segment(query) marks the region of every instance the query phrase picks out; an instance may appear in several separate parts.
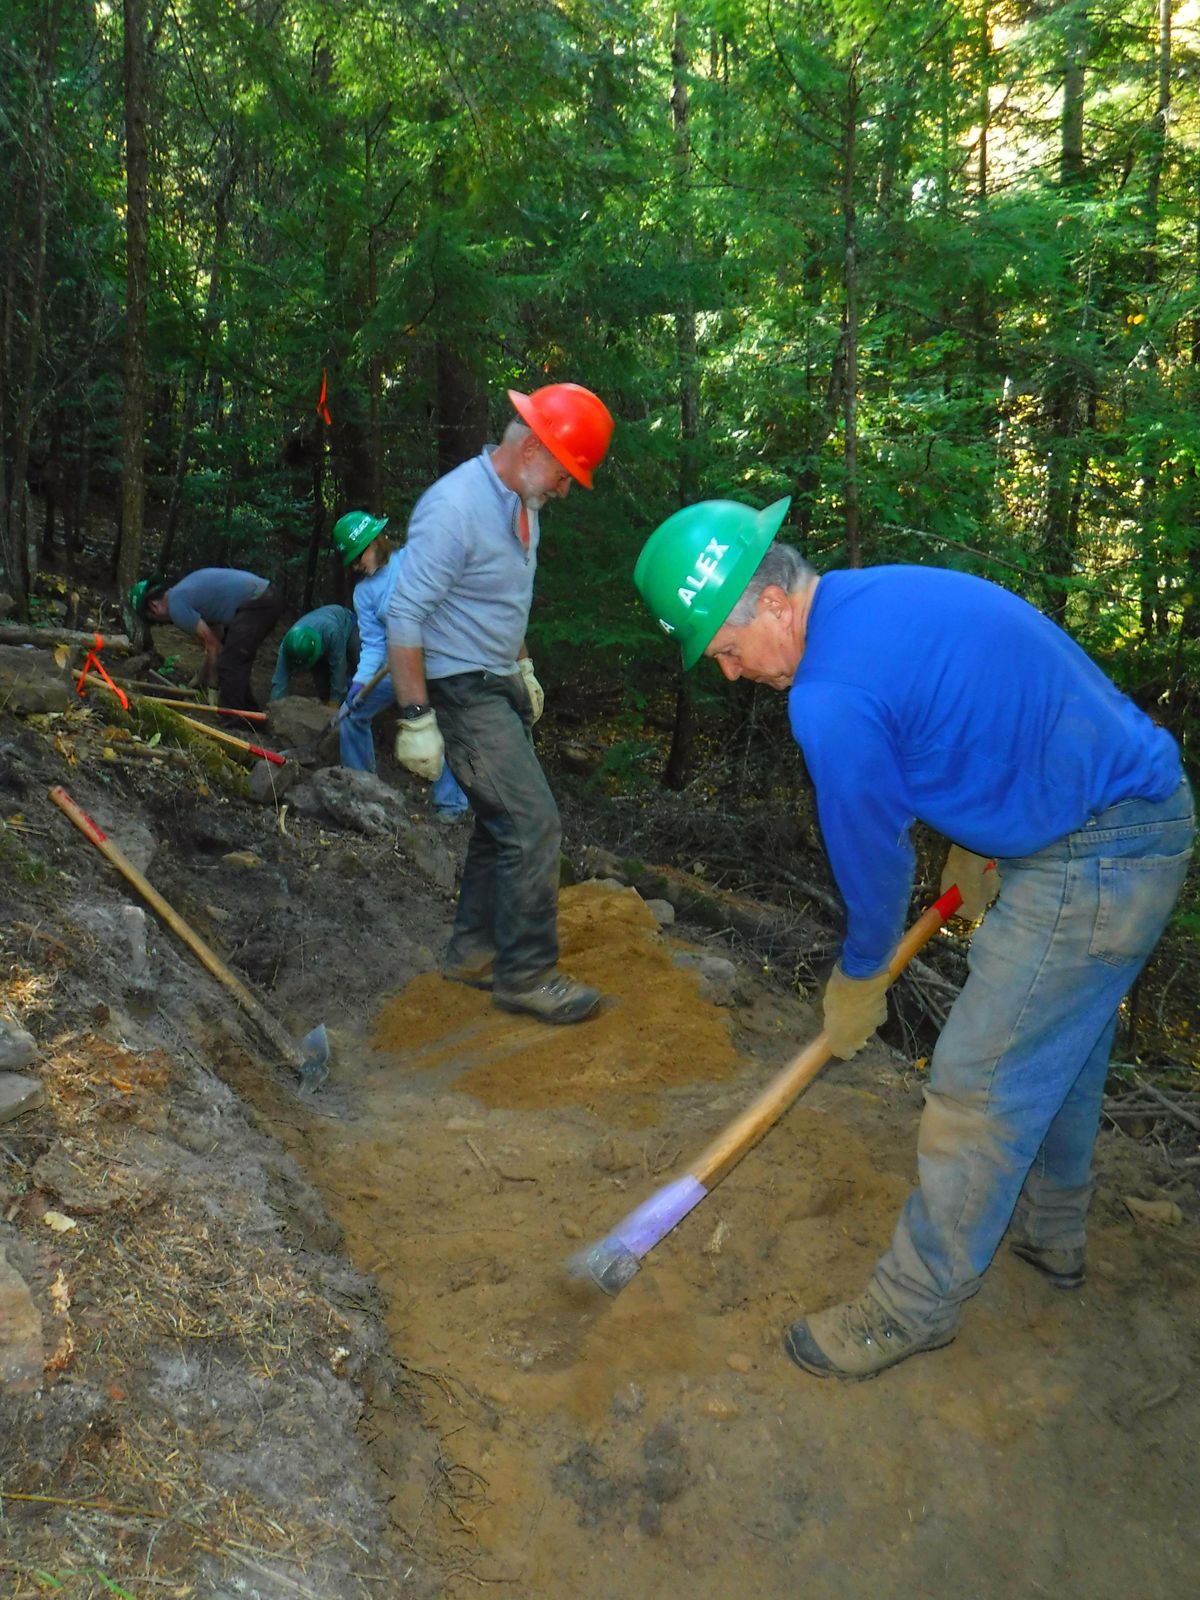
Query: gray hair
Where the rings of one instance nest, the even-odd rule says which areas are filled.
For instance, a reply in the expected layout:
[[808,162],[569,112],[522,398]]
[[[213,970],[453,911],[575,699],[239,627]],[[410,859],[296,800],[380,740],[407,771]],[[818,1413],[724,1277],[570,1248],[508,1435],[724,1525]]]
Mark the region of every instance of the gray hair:
[[805,589],[818,577],[815,570],[791,545],[778,541],[772,541],[744,591],[727,618],[727,624],[736,627],[746,626],[754,619],[759,598],[766,587],[777,586],[790,596]]
[[508,423],[504,431],[502,442],[507,444],[520,440],[532,431],[529,427],[521,418],[514,416]]

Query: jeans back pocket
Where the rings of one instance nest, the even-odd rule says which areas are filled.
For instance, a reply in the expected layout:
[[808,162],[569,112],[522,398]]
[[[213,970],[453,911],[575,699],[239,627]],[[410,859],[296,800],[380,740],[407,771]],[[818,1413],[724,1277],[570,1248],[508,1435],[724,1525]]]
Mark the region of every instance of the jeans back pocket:
[[1173,855],[1142,857],[1098,858],[1099,888],[1096,918],[1088,953],[1112,965],[1143,961],[1155,944],[1167,922],[1190,867],[1191,849]]

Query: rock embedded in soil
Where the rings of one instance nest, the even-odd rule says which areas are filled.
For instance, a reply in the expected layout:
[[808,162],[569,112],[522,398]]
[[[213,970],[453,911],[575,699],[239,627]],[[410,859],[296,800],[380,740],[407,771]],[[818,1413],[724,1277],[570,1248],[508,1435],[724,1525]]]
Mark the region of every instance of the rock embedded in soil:
[[42,1319],[34,1304],[25,1280],[8,1258],[5,1242],[0,1241],[0,1394],[24,1394],[36,1390],[42,1380],[44,1360]]
[[28,1111],[42,1106],[45,1102],[45,1093],[39,1080],[4,1070],[0,1075],[0,1124],[8,1122]]
[[17,1070],[29,1064],[37,1056],[37,1045],[32,1036],[22,1027],[5,1019],[0,1019],[0,1068],[9,1071]]

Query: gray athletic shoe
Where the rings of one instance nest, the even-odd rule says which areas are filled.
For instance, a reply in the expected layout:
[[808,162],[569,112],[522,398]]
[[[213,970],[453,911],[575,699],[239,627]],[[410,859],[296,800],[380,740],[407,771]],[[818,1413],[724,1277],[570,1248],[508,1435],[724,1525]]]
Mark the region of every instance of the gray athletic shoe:
[[1056,1249],[1040,1246],[1020,1238],[1009,1241],[1012,1253],[1035,1268],[1054,1287],[1069,1291],[1082,1286],[1086,1276],[1085,1248],[1081,1246],[1069,1249]]
[[600,1000],[599,991],[553,970],[522,989],[494,990],[494,1004],[503,1010],[530,1014],[550,1023],[567,1024],[582,1021],[595,1010]]
[[913,1332],[897,1322],[868,1289],[852,1302],[841,1304],[795,1322],[784,1334],[784,1346],[790,1358],[804,1370],[816,1376],[858,1381],[870,1378],[915,1354],[944,1347],[953,1340],[957,1327],[953,1325],[935,1331]]

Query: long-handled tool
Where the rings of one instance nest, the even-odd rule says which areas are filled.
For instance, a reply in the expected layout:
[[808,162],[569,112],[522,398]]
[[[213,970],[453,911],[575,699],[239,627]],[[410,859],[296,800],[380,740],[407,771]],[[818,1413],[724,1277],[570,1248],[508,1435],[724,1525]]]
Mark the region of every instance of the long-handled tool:
[[182,940],[213,976],[231,992],[271,1045],[298,1074],[302,1088],[317,1089],[328,1077],[330,1049],[325,1026],[319,1023],[298,1044],[155,889],[61,786],[49,789],[50,799],[141,895],[170,929]]
[[[823,1031],[774,1077],[758,1097],[703,1150],[682,1175],[672,1180],[625,1217],[617,1227],[599,1241],[576,1253],[567,1264],[571,1276],[589,1279],[608,1294],[616,1296],[638,1272],[642,1259],[717,1185],[820,1072],[833,1052]],[[910,961],[963,902],[957,887],[951,887],[905,933],[889,966],[889,978],[893,983]]]
[[176,713],[180,721],[206,734],[219,742],[229,746],[239,748],[257,757],[264,759],[273,764],[281,766],[285,765],[286,758],[278,752],[272,751],[220,730],[182,713]]
[[177,700],[154,694],[137,696],[169,709],[185,710],[207,715],[234,716],[246,721],[267,723],[268,719],[266,712],[251,710],[230,710],[221,706],[204,704],[189,700]]

